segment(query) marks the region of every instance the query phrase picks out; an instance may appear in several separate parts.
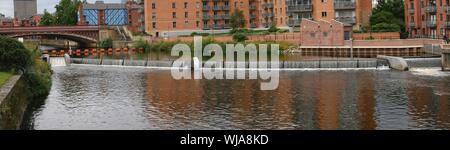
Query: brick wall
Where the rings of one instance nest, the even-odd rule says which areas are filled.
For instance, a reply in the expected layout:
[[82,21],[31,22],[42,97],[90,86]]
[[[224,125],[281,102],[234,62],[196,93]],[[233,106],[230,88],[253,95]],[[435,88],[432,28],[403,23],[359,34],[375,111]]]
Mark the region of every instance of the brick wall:
[[400,33],[398,32],[382,32],[378,33],[353,33],[352,38],[355,40],[365,40],[369,38],[371,35],[373,38],[374,39],[400,39]]

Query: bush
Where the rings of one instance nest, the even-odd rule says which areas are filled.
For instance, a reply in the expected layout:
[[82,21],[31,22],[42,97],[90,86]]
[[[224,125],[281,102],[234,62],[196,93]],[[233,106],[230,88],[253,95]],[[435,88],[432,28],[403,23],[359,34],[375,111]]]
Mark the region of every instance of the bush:
[[243,42],[249,39],[247,37],[245,34],[241,33],[237,33],[233,35],[233,40],[236,42]]
[[113,46],[113,40],[110,38],[106,38],[108,39],[105,39],[101,41],[100,42],[99,47],[102,48],[107,49],[108,48],[112,48]]
[[26,69],[31,63],[31,59],[30,61],[31,56],[30,52],[23,46],[23,44],[14,39],[0,36],[0,70],[8,70],[8,71],[13,70]]
[[149,52],[151,49],[151,47],[149,43],[148,42],[148,41],[141,39],[140,39],[134,43],[133,46],[136,48],[143,48],[145,52]]
[[27,50],[23,45],[23,44],[14,39],[2,37],[0,37],[0,64],[2,67],[2,69],[11,69],[15,70],[20,69],[24,69],[25,73],[24,76],[27,82],[28,89],[32,94],[32,98],[47,96],[50,90],[51,86],[51,72],[49,64],[43,61],[42,62],[40,50],[36,49],[32,51]]

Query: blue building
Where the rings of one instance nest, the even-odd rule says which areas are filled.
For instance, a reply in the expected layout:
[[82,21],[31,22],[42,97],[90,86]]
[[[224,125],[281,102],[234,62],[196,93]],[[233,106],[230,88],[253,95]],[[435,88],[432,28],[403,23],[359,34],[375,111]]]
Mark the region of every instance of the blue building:
[[105,3],[102,1],[97,1],[93,4],[91,4],[87,3],[82,5],[79,10],[78,16],[79,20],[78,19],[79,25],[99,25],[114,26],[118,26],[127,25],[129,20],[128,15],[128,11],[125,5],[126,4],[116,3]]

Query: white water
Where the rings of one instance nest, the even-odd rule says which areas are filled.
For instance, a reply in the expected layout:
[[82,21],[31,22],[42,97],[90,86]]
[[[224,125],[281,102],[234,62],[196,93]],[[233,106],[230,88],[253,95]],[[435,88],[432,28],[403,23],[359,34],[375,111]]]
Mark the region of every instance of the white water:
[[51,57],[50,59],[50,63],[52,67],[62,66],[66,66],[66,62],[64,57]]

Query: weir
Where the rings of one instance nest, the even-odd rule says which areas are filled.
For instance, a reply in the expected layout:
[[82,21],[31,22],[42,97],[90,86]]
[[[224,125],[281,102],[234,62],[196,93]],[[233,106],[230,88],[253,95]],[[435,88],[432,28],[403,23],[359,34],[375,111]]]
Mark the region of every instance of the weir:
[[[384,60],[380,59],[373,59],[367,60],[369,59],[361,60],[356,59],[354,60],[315,60],[293,61],[280,61],[279,63],[275,63],[279,66],[276,68],[289,68],[293,69],[312,68],[376,68],[380,67],[389,66],[388,62]],[[71,58],[71,62],[75,64],[80,64],[103,65],[126,66],[156,67],[172,67],[173,61],[149,60],[143,60],[121,59],[103,59],[81,58]],[[250,68],[250,62],[234,62],[234,68]],[[224,68],[231,62],[223,62]],[[270,62],[267,62],[267,67],[272,68]],[[243,66],[245,67],[238,67]]]

